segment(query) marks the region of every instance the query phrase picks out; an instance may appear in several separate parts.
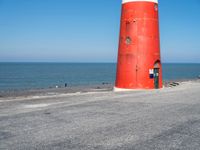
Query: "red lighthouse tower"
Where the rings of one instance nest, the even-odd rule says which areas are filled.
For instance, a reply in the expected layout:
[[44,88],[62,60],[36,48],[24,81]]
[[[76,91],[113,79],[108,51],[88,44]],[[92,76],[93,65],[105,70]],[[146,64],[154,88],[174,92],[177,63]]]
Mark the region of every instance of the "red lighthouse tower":
[[162,88],[162,70],[160,52],[159,22],[158,15],[158,0],[122,0],[122,10],[119,43],[117,71],[115,87],[115,90],[122,90],[145,89],[157,89]]

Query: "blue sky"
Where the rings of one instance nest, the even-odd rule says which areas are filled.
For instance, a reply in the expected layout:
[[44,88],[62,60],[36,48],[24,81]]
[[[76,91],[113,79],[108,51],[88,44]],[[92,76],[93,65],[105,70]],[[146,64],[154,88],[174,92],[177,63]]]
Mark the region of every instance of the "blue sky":
[[[119,27],[121,6],[121,0],[0,0],[0,62],[84,62],[116,62],[118,46]],[[160,22],[161,45],[162,59],[163,62],[185,62],[200,63],[200,0],[159,0]]]

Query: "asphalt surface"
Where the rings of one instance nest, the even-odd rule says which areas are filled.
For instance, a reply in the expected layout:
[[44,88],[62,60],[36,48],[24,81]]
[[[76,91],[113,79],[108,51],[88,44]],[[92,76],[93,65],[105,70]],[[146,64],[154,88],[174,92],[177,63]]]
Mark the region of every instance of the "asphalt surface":
[[186,82],[176,87],[170,88],[165,88],[161,90],[128,92],[122,93],[105,92],[89,93],[81,93],[43,97],[36,97],[38,96],[23,98],[0,98],[0,149],[19,150],[58,150],[62,149],[71,150],[180,150],[196,150],[200,149],[200,82]]

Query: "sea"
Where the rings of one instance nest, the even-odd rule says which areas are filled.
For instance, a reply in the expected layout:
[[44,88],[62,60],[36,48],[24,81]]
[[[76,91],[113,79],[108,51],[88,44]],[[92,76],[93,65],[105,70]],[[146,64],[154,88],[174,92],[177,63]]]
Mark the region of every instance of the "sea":
[[[107,84],[114,84],[115,80],[116,70],[116,63],[0,63],[0,91],[19,90],[41,89],[45,89],[59,87],[64,87],[66,83],[66,85],[72,87],[78,86],[82,86],[99,85],[104,83]],[[200,64],[191,64],[163,63],[163,77],[164,81],[180,80],[184,80],[197,79],[200,75]]]

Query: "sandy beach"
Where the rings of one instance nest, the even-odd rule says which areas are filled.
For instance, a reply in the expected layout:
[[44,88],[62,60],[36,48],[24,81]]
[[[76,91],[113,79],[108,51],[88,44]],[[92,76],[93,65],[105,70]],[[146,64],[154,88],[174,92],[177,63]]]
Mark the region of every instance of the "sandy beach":
[[33,149],[42,150],[56,149],[89,150],[95,149],[104,150],[111,149],[128,150],[138,149],[136,150],[159,149],[163,150],[180,149],[199,149],[200,145],[200,80],[180,82],[178,86],[173,86],[168,83],[166,87],[160,90],[125,92],[113,93],[109,84],[106,88],[96,87],[80,92],[80,88],[75,91],[66,93],[64,92],[56,92],[53,90],[48,94],[30,93],[26,95],[4,96],[0,97],[0,149],[19,150]]

